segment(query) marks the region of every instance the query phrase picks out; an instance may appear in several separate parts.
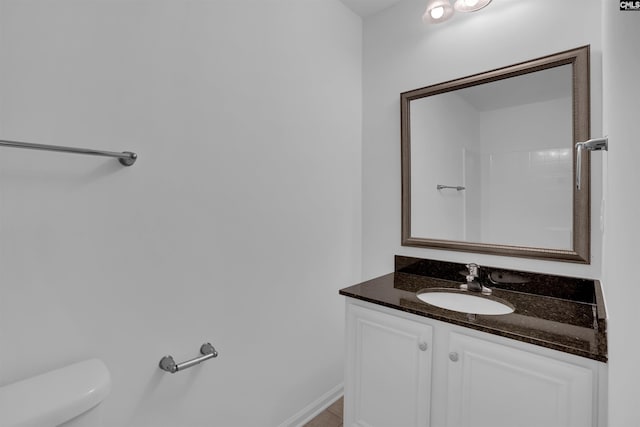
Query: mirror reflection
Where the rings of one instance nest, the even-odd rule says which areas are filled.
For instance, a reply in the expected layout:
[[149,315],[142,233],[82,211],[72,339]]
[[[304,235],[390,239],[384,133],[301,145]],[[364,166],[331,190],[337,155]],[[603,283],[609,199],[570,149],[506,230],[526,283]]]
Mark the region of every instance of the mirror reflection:
[[588,48],[582,48],[494,71],[409,92],[402,93],[403,157],[403,245],[421,246],[583,262],[588,262],[588,192],[574,190],[574,143],[588,138]]
[[[549,247],[568,250],[572,248],[572,126],[572,77],[570,64],[534,73],[428,97],[412,101],[410,118],[412,143],[411,170],[412,230],[416,235],[443,239],[523,246]],[[523,221],[528,227],[520,227]]]

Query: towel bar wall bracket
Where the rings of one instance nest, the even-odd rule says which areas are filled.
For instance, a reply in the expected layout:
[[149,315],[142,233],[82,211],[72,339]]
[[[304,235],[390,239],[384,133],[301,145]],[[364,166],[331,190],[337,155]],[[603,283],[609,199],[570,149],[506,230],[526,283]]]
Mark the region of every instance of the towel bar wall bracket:
[[136,153],[127,151],[123,152],[115,152],[71,147],[32,143],[20,142],[16,141],[0,140],[0,146],[14,148],[18,148],[38,150],[63,152],[68,153],[90,155],[117,158],[122,166],[130,166],[134,164],[138,157]]
[[124,166],[131,166],[136,162],[137,158],[137,154],[133,152],[125,151],[125,152],[121,153],[129,156],[127,157],[119,157],[118,159],[120,163]]
[[218,353],[211,343],[203,343],[200,349],[202,356],[177,364],[171,355],[165,356],[159,361],[159,368],[167,372],[175,373],[194,366],[208,359],[217,357]]

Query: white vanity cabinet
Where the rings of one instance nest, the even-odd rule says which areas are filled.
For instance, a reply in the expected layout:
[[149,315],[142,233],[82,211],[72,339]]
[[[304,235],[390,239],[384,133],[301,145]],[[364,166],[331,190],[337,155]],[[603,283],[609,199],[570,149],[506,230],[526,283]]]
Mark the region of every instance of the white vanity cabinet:
[[432,328],[428,325],[355,305],[349,305],[347,313],[347,375],[345,389],[350,394],[344,398],[350,402],[349,409],[345,408],[345,415],[349,421],[344,420],[347,426],[390,426],[429,426],[430,410]]
[[457,333],[451,332],[449,338],[449,354],[447,388],[447,427],[492,427],[507,426],[530,427],[572,427],[593,426],[594,371],[587,367]]
[[384,307],[347,297],[345,397],[344,425],[351,427],[395,427],[416,426],[427,427],[602,427],[606,424],[602,390],[606,382],[606,365],[600,362]]

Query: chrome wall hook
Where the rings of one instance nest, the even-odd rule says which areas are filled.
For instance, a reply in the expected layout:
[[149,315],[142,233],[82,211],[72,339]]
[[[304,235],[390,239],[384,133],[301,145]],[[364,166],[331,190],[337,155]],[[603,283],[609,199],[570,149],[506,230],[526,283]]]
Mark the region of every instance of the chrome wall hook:
[[582,150],[595,151],[608,151],[608,137],[601,138],[591,139],[584,142],[580,142],[576,143],[576,186],[577,190],[581,190],[581,178]]

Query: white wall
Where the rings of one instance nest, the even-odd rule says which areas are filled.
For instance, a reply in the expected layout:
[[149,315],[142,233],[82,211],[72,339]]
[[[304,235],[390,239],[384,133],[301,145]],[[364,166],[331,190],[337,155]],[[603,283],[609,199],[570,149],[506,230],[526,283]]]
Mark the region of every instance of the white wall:
[[[113,374],[113,391],[103,405],[107,426],[276,426],[343,381],[343,300],[336,292],[361,278],[361,20],[336,0],[192,0],[0,0],[0,138],[139,153],[138,163],[123,169],[116,160],[3,148],[0,157],[0,385],[88,357],[102,357]],[[221,353],[218,358],[174,376],[158,370],[159,358],[171,353],[179,362],[196,356],[201,343],[211,341]]]
[[[405,91],[489,70],[584,45],[591,44],[592,110],[591,132],[596,136],[601,134],[601,13],[599,0],[495,0],[481,12],[466,15],[458,14],[451,20],[439,25],[424,25],[421,20],[425,5],[424,0],[406,0],[378,14],[364,19],[363,97],[363,274],[366,278],[389,272],[393,267],[393,255],[398,254],[462,262],[475,261],[479,264],[600,278],[602,241],[597,213],[592,224],[592,264],[587,265],[541,261],[405,247],[400,245],[401,238],[399,120],[399,94]],[[602,189],[601,157],[593,156],[592,183],[593,212],[599,212]]]
[[610,427],[640,426],[637,386],[640,382],[640,370],[638,366],[638,355],[640,348],[635,329],[638,318],[638,302],[640,298],[640,289],[637,285],[638,247],[640,240],[638,186],[640,182],[640,169],[637,164],[640,157],[640,132],[638,128],[640,89],[638,81],[640,70],[639,42],[640,38],[640,12],[619,11],[618,2],[603,0],[603,26],[604,134],[608,135],[610,147],[605,159],[605,222],[603,274],[608,307],[609,367],[609,411]]

